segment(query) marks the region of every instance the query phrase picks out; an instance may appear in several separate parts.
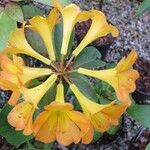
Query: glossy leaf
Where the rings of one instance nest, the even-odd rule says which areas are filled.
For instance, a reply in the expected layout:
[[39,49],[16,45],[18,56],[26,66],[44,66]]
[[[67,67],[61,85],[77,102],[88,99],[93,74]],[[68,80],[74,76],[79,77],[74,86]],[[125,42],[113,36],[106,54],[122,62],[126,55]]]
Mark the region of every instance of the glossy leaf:
[[150,150],[150,142],[146,147],[146,149],[144,150]]
[[10,0],[16,2],[22,1],[24,0]]
[[99,140],[103,135],[104,134],[97,131],[94,132],[93,142],[95,142]]
[[0,13],[2,13],[4,9],[5,8],[0,6]]
[[149,127],[150,129],[150,116],[149,118],[150,112],[150,105],[144,105],[134,104],[134,105],[128,108],[127,110],[128,114],[129,114],[137,121],[146,127]]
[[41,16],[45,13],[44,12],[35,6],[30,4],[31,5],[23,5],[22,8],[23,13],[24,17],[24,19],[29,19],[35,16],[39,16],[37,15]]
[[6,46],[9,36],[12,31],[16,29],[17,25],[16,21],[13,20],[9,17],[3,12],[1,12],[0,15],[0,51],[2,51]]
[[16,3],[8,3],[5,8],[5,10],[4,10],[7,15],[12,19],[15,21],[19,22],[23,22],[24,21],[23,14],[21,7]]
[[78,55],[79,56],[75,59],[73,67],[76,69],[76,68],[83,67],[89,69],[98,68],[100,67],[104,67],[105,66],[105,62],[101,60],[100,61],[101,55],[101,53],[95,48],[91,46],[86,48]]
[[98,101],[95,90],[94,90],[93,86],[90,81],[87,77],[77,73],[72,73],[70,76],[71,79],[83,93],[83,94],[92,100],[96,102]]
[[[34,0],[37,2],[47,5],[52,6],[52,4],[51,0]],[[59,0],[60,3],[64,6],[72,2],[69,0]]]
[[144,0],[140,5],[138,9],[139,10],[137,10],[135,15],[137,16],[141,16],[143,13],[148,12],[150,11],[150,0]]
[[39,53],[47,55],[45,54],[47,54],[47,50],[43,41],[41,37],[38,32],[34,31],[30,29],[25,29],[25,32],[26,38],[28,42],[33,49]]
[[42,99],[41,100],[39,104],[39,107],[40,109],[49,104],[54,100],[55,100],[56,92],[56,87],[57,87],[55,83],[46,93]]
[[122,118],[120,118],[119,123],[117,126],[111,126],[107,132],[107,133],[111,135],[115,135],[119,130],[121,128]]
[[12,109],[12,108],[13,107],[8,104],[6,104],[3,108],[1,112],[0,113],[0,135],[4,137],[5,137],[8,142],[9,143],[16,146],[21,144],[33,138],[31,137],[33,136],[26,136],[22,134],[22,131],[15,131],[15,129],[11,126],[9,125],[7,121],[7,117],[9,113]]

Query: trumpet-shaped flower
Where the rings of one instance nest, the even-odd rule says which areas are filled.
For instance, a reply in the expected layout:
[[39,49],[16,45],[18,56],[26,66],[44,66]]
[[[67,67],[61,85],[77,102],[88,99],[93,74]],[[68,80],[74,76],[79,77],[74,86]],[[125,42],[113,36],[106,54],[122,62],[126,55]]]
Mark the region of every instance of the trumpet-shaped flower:
[[[84,96],[76,86],[77,85],[71,84],[70,87],[73,92],[77,98],[84,112],[89,118],[93,126],[97,131],[102,132],[103,132],[109,129],[111,125],[118,125],[118,120],[121,115],[125,112],[126,108],[126,106],[122,105],[116,105],[115,102],[113,102],[109,104],[101,105],[96,103]],[[91,132],[92,132],[92,129],[88,131]],[[82,139],[86,138],[86,136]]]
[[117,28],[107,23],[105,15],[102,12],[93,10],[93,11],[90,12],[86,11],[81,12],[80,8],[74,4],[70,4],[67,6],[63,8],[57,0],[52,0],[54,7],[55,7],[59,10],[62,15],[63,21],[63,40],[62,44],[61,53],[62,55],[66,55],[67,53],[68,46],[72,30],[73,30],[73,28],[77,22],[81,22],[89,19],[89,17],[92,21],[92,24],[87,34],[83,40],[77,48],[73,51],[73,55],[76,56],[81,52],[84,47],[85,47],[91,42],[98,38],[106,35],[110,33],[112,33],[113,36],[116,37],[118,36],[118,32]]
[[35,107],[31,104],[29,102],[23,101],[25,102],[22,102],[15,106],[9,114],[7,118],[8,119],[8,123],[12,126],[16,128],[15,129],[18,131],[23,130],[23,134],[28,135],[32,134],[33,127],[32,126],[32,117],[35,110]]
[[50,60],[44,57],[38,53],[34,50],[32,48],[28,43],[25,37],[24,28],[21,28],[17,29],[11,33],[10,37],[8,43],[9,41],[9,46],[2,52],[6,54],[8,53],[13,54],[25,54],[33,57],[49,65],[51,62]]
[[51,61],[55,61],[56,60],[55,55],[55,51],[53,45],[53,31],[56,24],[58,23],[59,19],[59,13],[57,9],[55,8],[53,8],[50,13],[48,17],[49,18],[45,18],[43,17],[37,16],[29,20],[32,29],[37,31],[41,36],[47,48],[49,56]]
[[119,100],[125,105],[129,106],[131,103],[130,96],[129,98],[129,93],[135,92],[134,91],[136,87],[135,84],[136,79],[139,77],[139,73],[136,70],[132,69],[132,66],[135,62],[137,58],[137,54],[135,50],[132,50],[130,54],[129,54],[127,58],[124,57],[117,65],[115,68],[111,69],[98,71],[90,70],[82,68],[80,68],[79,67],[78,72],[85,75],[91,76],[104,81],[110,84],[115,90]]
[[[40,114],[36,119],[34,123],[34,130],[33,134],[35,135],[36,140],[38,140],[45,143],[49,143],[54,141],[56,140],[61,144],[65,145],[66,146],[72,144],[70,143],[74,143],[76,144],[80,142],[81,138],[89,129],[89,122],[83,114],[77,111],[74,111],[72,105],[64,102],[64,88],[62,84],[59,84],[57,87],[57,92],[55,101],[45,107],[45,111]],[[84,141],[86,142],[88,139]]]
[[89,30],[81,42],[78,46],[73,52],[72,54],[76,57],[85,47],[93,41],[100,37],[106,36],[106,35],[111,33],[113,35],[111,36],[117,37],[119,34],[119,32],[117,28],[112,25],[111,25],[107,23],[105,15],[100,11],[94,10],[91,12],[92,16],[91,18],[92,22],[91,26]]
[[57,75],[54,74],[52,75],[44,82],[40,85],[33,88],[29,89],[25,87],[22,87],[20,90],[23,95],[25,100],[33,104],[36,109],[37,107],[37,105],[41,99],[48,90],[55,82],[57,79]]
[[4,89],[5,90],[9,90],[13,91],[13,92],[9,100],[9,104],[13,105],[13,106],[15,105],[17,101],[20,96],[20,88],[24,86],[25,84],[33,79],[46,75],[50,75],[52,73],[50,69],[42,68],[33,68],[25,67],[23,61],[21,57],[16,57],[18,56],[13,55],[13,60],[12,60],[5,55],[0,55],[0,66],[2,70],[1,72],[0,70],[0,88]]
[[32,125],[32,119],[35,109],[36,109],[39,102],[44,95],[47,91],[53,84],[56,81],[57,77],[56,75],[52,75],[52,76],[48,78],[45,82],[38,86],[34,88],[30,89],[23,89],[22,93],[24,97],[25,101],[22,102],[16,105],[13,109],[9,114],[7,118],[10,125],[14,127],[15,127],[16,130],[23,130],[23,134],[28,135],[32,134],[33,129]]

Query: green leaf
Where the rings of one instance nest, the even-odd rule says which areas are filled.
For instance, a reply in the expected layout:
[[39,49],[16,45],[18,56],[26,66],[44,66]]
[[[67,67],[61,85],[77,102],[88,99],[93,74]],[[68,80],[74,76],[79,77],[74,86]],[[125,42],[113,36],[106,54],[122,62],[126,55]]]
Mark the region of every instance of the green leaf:
[[[34,0],[37,2],[47,5],[52,6],[52,4],[51,0]],[[71,3],[71,0],[59,0],[60,3],[64,6],[65,6],[70,3]]]
[[55,28],[54,35],[55,51],[56,49],[57,60],[60,60],[61,55],[60,52],[62,43],[63,33],[63,23],[59,23],[61,24],[57,24]]
[[146,127],[150,128],[150,116],[149,118],[150,112],[150,105],[142,105],[136,104],[132,106],[127,109],[128,114],[129,114],[137,121]]
[[110,127],[110,129],[106,132],[111,135],[115,135],[119,130],[121,128],[122,118],[120,118],[119,121],[119,125],[115,126],[114,125]]
[[0,135],[5,137],[8,142],[9,143],[16,146],[21,144],[33,138],[31,137],[33,136],[26,136],[22,134],[22,131],[15,131],[15,129],[11,126],[8,124],[7,117],[9,113],[12,109],[12,108],[13,107],[8,104],[6,104],[3,108],[1,112],[0,113]]
[[99,103],[102,104],[107,104],[111,102],[112,101],[117,99],[116,94],[114,90],[111,85],[103,81],[96,81],[95,85],[94,83],[94,88],[97,94],[98,100],[99,98]]
[[22,8],[23,13],[24,17],[24,19],[29,19],[35,16],[43,16],[44,12],[44,11],[41,10],[35,6],[31,4],[29,5],[23,5]]
[[16,2],[22,1],[24,0],[10,0]]
[[32,30],[28,28],[29,29],[25,29],[25,35],[28,42],[33,49],[39,53],[45,55],[47,54],[47,50],[43,41],[41,37],[38,32]]
[[146,147],[146,149],[144,150],[150,150],[150,142]]
[[88,68],[86,69],[91,69],[100,67],[104,67],[106,63],[99,59],[101,58],[101,53],[95,48],[91,46],[86,48],[77,56],[77,57],[74,62],[74,65],[73,66],[75,69],[81,67]]
[[99,140],[103,135],[104,134],[97,131],[94,132],[93,142],[95,142]]
[[77,73],[74,73],[70,74],[70,77],[71,79],[82,92],[82,93],[90,99],[96,102],[98,102],[97,98],[96,93],[92,85],[87,77]]
[[0,13],[2,13],[4,9],[5,8],[0,6]]
[[6,46],[9,36],[12,31],[16,29],[17,25],[18,24],[14,21],[3,12],[1,13],[0,14],[0,51],[2,51]]
[[138,16],[140,16],[144,13],[148,11],[149,13],[150,9],[150,0],[144,0],[140,5],[138,9],[139,10],[137,10],[135,15]]
[[43,142],[35,141],[34,144],[36,150],[49,150],[53,149],[53,143],[47,144],[41,143]]
[[55,100],[56,92],[56,87],[57,87],[55,83],[46,93],[44,96],[41,100],[39,104],[39,108],[42,108],[47,105],[54,100]]
[[5,8],[5,10],[4,10],[7,15],[12,19],[15,21],[19,22],[23,22],[24,21],[23,14],[21,7],[16,3],[8,3]]

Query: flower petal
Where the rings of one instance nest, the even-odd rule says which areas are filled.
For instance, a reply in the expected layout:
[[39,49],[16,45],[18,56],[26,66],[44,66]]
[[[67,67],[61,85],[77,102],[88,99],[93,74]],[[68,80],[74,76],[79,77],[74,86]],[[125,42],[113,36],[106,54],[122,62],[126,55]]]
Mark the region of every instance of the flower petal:
[[[8,115],[7,117],[8,121],[8,123],[12,126],[16,128],[16,130],[20,131],[21,130],[25,130],[25,133],[31,134],[32,132],[31,128],[32,129],[31,125],[32,127],[32,118],[31,120],[34,110],[36,109],[29,103],[24,101],[24,102],[21,103],[15,106],[12,110]],[[28,130],[29,129],[31,130]]]
[[49,56],[51,61],[55,61],[56,60],[55,56],[55,52],[53,44],[53,31],[55,26],[58,22],[59,18],[59,13],[55,7],[54,9],[52,9],[49,15],[48,19],[40,16],[36,16],[29,20],[30,24],[31,24],[31,28],[32,28],[38,32],[42,38],[45,44],[48,51]]
[[88,130],[86,134],[83,135],[82,140],[83,145],[84,144],[88,144],[93,140],[94,132],[93,125],[90,125],[90,129]]
[[51,69],[45,68],[37,68],[23,67],[23,72],[21,76],[20,74],[20,80],[21,80],[23,84],[27,83],[27,82],[32,80],[33,79],[43,76],[52,74],[52,73]]
[[78,144],[81,138],[80,133],[80,132],[79,128],[71,121],[68,119],[69,126],[68,127],[66,131],[62,132],[56,132],[56,138],[59,143],[65,146],[67,146],[73,143],[77,144],[77,142]]
[[[72,84],[71,83],[70,88],[77,98],[83,109],[87,116],[88,114],[89,116],[89,112],[92,114],[94,114],[98,112],[107,106],[103,105],[100,105],[94,102],[83,95],[77,87],[76,85]],[[88,112],[87,110],[88,107]]]
[[[18,65],[16,61],[15,63],[10,59],[9,59],[7,55],[0,55],[0,66],[2,70],[8,72],[8,73],[17,74],[19,72],[21,72],[21,68],[19,64]],[[15,62],[17,58],[14,56],[14,57]]]
[[31,103],[35,106],[36,109],[37,107],[37,105],[41,99],[50,87],[53,85],[57,78],[57,75],[54,75],[54,74],[48,78],[45,82],[38,86],[33,88],[29,89],[23,87],[21,90],[22,93],[26,101],[30,102]]
[[49,143],[53,142],[56,138],[55,131],[56,133],[57,120],[57,116],[52,114],[48,114],[50,113],[46,111],[46,112],[41,113],[36,119],[34,124],[33,127],[34,128],[33,131],[34,131],[33,133],[35,137],[35,139],[44,143]]
[[88,32],[84,38],[78,46],[73,52],[73,55],[76,57],[84,48],[85,47],[90,43],[96,39],[100,37],[104,36],[110,33],[112,33],[112,35],[116,37],[118,36],[118,32],[117,28],[111,25],[108,25],[107,20],[106,22],[106,18],[105,15],[100,11],[94,10],[91,12],[93,16],[91,19],[92,19],[92,23],[90,28]]
[[75,21],[76,18],[80,12],[80,8],[74,4],[71,4],[67,6],[62,10],[61,14],[62,12],[63,22],[63,39],[62,43],[61,52],[62,55],[66,55],[67,53],[68,46],[71,34],[74,26],[76,22]]
[[17,76],[7,72],[1,71],[0,74],[0,87],[8,90],[14,91],[18,91],[20,87],[20,84],[18,80]]
[[118,73],[121,72],[131,69],[136,60],[138,56],[136,51],[133,49],[127,57],[126,59],[125,57],[121,59],[121,60],[117,65],[116,69]]
[[20,92],[13,92],[9,100],[8,99],[8,104],[13,105],[11,106],[15,106],[16,105],[18,100],[19,100],[20,96]]
[[51,61],[41,55],[32,49],[30,45],[28,43],[25,37],[24,29],[22,28],[18,29],[17,29],[11,33],[9,41],[9,43],[11,47],[6,48],[4,52],[5,53],[11,53],[15,54],[19,53],[28,55],[40,60],[41,61],[49,65],[51,62]]

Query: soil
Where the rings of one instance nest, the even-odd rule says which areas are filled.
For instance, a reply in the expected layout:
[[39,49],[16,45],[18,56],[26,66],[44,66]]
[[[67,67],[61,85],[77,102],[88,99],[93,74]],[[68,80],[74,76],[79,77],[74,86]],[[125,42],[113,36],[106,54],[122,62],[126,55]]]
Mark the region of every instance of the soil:
[[137,82],[136,86],[137,84],[137,90],[140,91],[147,93],[149,93],[150,95],[150,60],[147,60],[142,58],[138,58],[138,59],[135,65],[134,66],[135,69],[139,71],[140,75],[140,77],[137,81],[136,84]]

